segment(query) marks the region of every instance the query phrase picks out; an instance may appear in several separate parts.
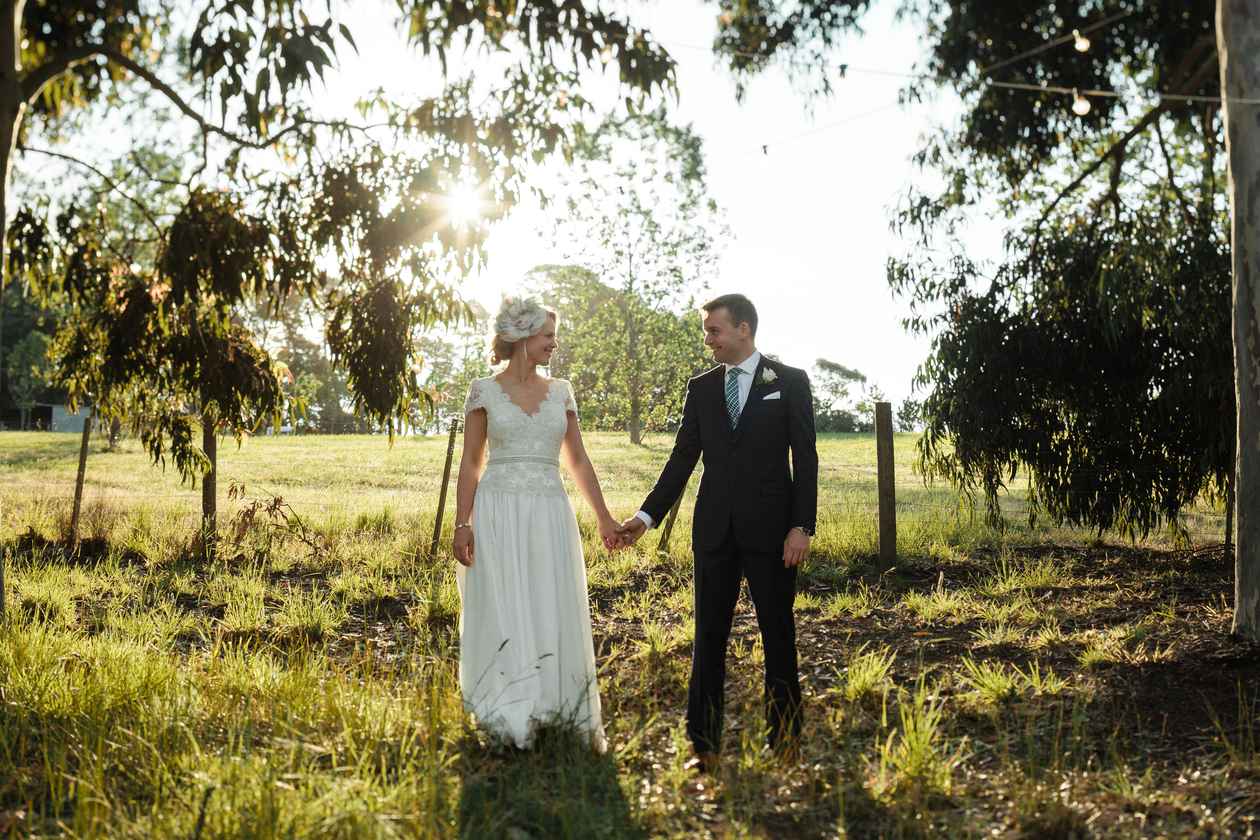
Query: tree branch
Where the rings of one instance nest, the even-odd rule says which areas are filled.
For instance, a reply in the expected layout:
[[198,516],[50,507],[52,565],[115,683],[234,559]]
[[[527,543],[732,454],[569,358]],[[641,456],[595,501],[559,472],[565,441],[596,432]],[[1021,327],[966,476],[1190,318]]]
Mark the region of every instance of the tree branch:
[[1113,144],[1099,157],[1064,188],[1043,212],[1034,227],[1034,233],[1030,254],[1035,253],[1038,247],[1043,225],[1062,201],[1079,187],[1113,157],[1118,157],[1122,159],[1128,144],[1146,130],[1168,107],[1164,102],[1147,112],[1129,131]]
[[1189,202],[1177,183],[1173,163],[1167,147],[1160,123],[1156,120],[1155,131],[1158,142],[1166,167],[1168,184],[1177,198],[1182,209],[1183,215],[1188,225],[1193,226],[1194,218]]
[[31,104],[49,82],[78,65],[94,57],[104,55],[100,44],[73,49],[54,57],[28,73],[21,83],[21,93],[24,103]]
[[[1148,112],[1123,136],[1058,194],[1042,214],[1035,225],[1030,254],[1035,253],[1039,244],[1042,227],[1059,204],[1108,161],[1114,159],[1114,164],[1109,195],[1119,211],[1118,176],[1129,143],[1142,133],[1166,111],[1171,109],[1172,104],[1165,100]],[[1207,34],[1194,43],[1169,75],[1173,90],[1194,94],[1218,69],[1215,36]]]
[[162,94],[181,112],[196,123],[204,135],[215,134],[225,138],[240,146],[255,149],[266,149],[273,145],[286,135],[294,132],[311,123],[307,121],[298,121],[265,138],[254,140],[210,123],[176,91],[154,73],[114,48],[101,47],[100,53],[114,63],[128,70],[148,83],[153,89]]
[[164,238],[164,231],[156,218],[145,204],[123,190],[121,186],[101,170],[92,164],[72,156],[48,150],[22,146],[18,146],[19,151],[36,153],[64,160],[91,171],[103,180],[109,187],[135,206],[160,236]]
[[1120,181],[1126,153],[1122,150],[1112,157],[1112,164],[1109,183],[1108,196],[1113,206],[1115,219],[1119,223],[1123,207],[1123,203],[1120,196]]

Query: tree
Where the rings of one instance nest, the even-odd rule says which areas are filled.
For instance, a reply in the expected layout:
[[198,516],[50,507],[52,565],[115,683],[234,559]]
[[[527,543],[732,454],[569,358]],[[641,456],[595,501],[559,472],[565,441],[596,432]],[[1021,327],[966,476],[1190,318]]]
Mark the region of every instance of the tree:
[[418,338],[427,373],[425,383],[437,396],[436,411],[431,418],[416,418],[415,426],[430,431],[442,431],[449,422],[463,419],[464,400],[474,379],[486,377],[491,373],[489,361],[489,330],[486,313],[478,307],[476,317],[469,323],[451,331],[448,336],[426,335]]
[[[314,111],[312,86],[335,61],[338,49],[355,44],[350,25],[325,14],[327,5],[299,0],[259,0],[253,3],[193,2],[184,8],[192,27],[179,33],[164,9],[133,0],[52,3],[16,1],[6,4],[0,36],[0,189],[7,188],[12,159],[28,115],[49,126],[68,108],[106,101],[123,85],[145,85],[197,130],[203,150],[201,164],[186,175],[189,201],[208,167],[212,142],[225,152],[225,172],[267,218],[272,243],[285,258],[271,264],[270,290],[279,298],[295,291],[312,296],[331,285],[330,348],[346,370],[358,408],[392,428],[419,394],[396,330],[453,319],[462,313],[443,273],[468,268],[481,258],[485,226],[459,230],[444,221],[444,189],[466,176],[496,199],[491,215],[504,213],[519,193],[523,163],[552,152],[568,141],[572,124],[586,106],[576,89],[582,70],[614,61],[627,94],[646,94],[672,84],[672,61],[643,33],[616,16],[570,4],[499,5],[489,0],[455,7],[432,0],[400,2],[406,35],[419,51],[446,66],[448,50],[467,47],[520,58],[490,91],[473,90],[472,80],[451,79],[441,94],[411,106],[376,98],[364,110],[382,116],[381,129],[424,150],[418,162],[385,152],[370,128],[322,118]],[[342,248],[339,271],[331,276],[316,266],[319,255]],[[276,161],[296,161],[302,177],[278,174]],[[0,228],[7,227],[7,209],[0,199]],[[239,289],[215,289],[236,301]],[[341,152],[328,159],[331,144]]]
[[896,420],[899,431],[904,432],[914,432],[918,430],[922,413],[922,404],[918,401],[907,398],[900,403],[896,413]]
[[874,431],[875,427],[876,403],[886,401],[886,396],[880,387],[873,383],[864,383],[860,396],[855,406],[855,411],[858,421],[858,430],[865,432]]
[[812,381],[816,395],[815,410],[816,429],[820,432],[859,432],[859,422],[850,402],[852,387],[866,382],[866,376],[859,371],[820,357],[815,363]]
[[[725,232],[717,205],[707,195],[701,139],[689,128],[670,125],[662,110],[620,118],[610,117],[580,142],[576,148],[577,174],[567,188],[566,212],[554,231],[558,250],[568,264],[581,266],[616,294],[606,296],[607,306],[597,310],[605,328],[601,340],[621,354],[617,371],[607,375],[618,383],[608,397],[625,401],[624,416],[631,443],[640,444],[652,410],[651,392],[660,384],[648,378],[647,367],[677,360],[658,344],[671,335],[672,322],[662,314],[692,309],[715,262]],[[699,344],[699,329],[690,341]]]
[[1057,226],[1044,231],[1037,257],[1013,261],[985,288],[973,263],[957,259],[954,275],[938,275],[944,322],[918,380],[930,388],[924,399],[925,430],[919,445],[926,472],[946,477],[968,491],[982,491],[992,520],[999,520],[998,492],[1021,468],[1029,472],[1031,502],[1057,520],[1137,535],[1171,519],[1204,491],[1227,486],[1233,458],[1233,395],[1229,361],[1229,254],[1218,231],[1190,228],[1156,210],[1135,212],[1098,228]]
[[[131,418],[155,462],[169,450],[183,479],[203,478],[203,519],[210,547],[215,529],[217,436],[224,430],[239,438],[268,418],[277,425],[284,402],[279,368],[244,327],[231,321],[232,291],[265,274],[265,262],[272,258],[264,228],[225,195],[197,192],[175,218],[154,266],[121,261],[101,245],[109,242],[109,217],[103,213],[94,219],[64,213],[59,222],[61,237],[57,281],[70,302],[72,315],[58,336],[57,368],[73,403],[91,403],[100,415]],[[201,449],[195,446],[194,427],[201,428]]]
[[1260,221],[1255,210],[1260,202],[1260,90],[1260,17],[1253,5],[1237,0],[1219,0],[1217,15],[1218,50],[1220,55],[1220,85],[1227,98],[1223,106],[1228,167],[1231,220],[1233,298],[1232,319],[1237,402],[1237,489],[1236,493],[1237,539],[1235,551],[1235,606],[1232,631],[1255,640],[1260,638],[1260,514],[1256,513],[1260,496],[1260,328]]
[[49,387],[51,367],[48,359],[49,337],[43,332],[34,329],[16,343],[6,362],[9,385],[13,397],[21,412],[20,429],[28,428],[30,414],[40,393]]
[[[550,374],[570,380],[578,396],[580,417],[584,428],[622,431],[632,428],[632,387],[639,387],[639,427],[641,432],[672,430],[680,419],[687,380],[712,364],[703,346],[701,317],[695,307],[679,312],[655,308],[642,298],[626,299],[624,292],[601,282],[592,271],[578,266],[540,266],[530,273],[534,293],[557,309],[560,316],[559,346],[551,361]],[[641,339],[637,357],[638,375],[632,377],[619,336],[624,335],[627,312],[634,320]]]
[[38,332],[47,335],[56,329],[58,318],[55,306],[44,307],[37,304],[31,295],[10,293],[0,304],[0,333],[3,337],[4,346],[0,348],[0,427],[3,426],[5,415],[17,407],[19,424],[24,425],[24,409],[18,408],[16,395],[8,372],[11,356],[17,346],[33,333]]

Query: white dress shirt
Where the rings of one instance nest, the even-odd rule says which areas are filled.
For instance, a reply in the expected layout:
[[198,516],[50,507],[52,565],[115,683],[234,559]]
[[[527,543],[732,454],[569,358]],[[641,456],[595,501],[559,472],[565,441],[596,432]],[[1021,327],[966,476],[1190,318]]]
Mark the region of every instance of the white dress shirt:
[[[748,358],[736,365],[724,364],[723,393],[725,393],[726,381],[732,368],[740,369],[740,375],[737,381],[739,390],[739,403],[741,415],[751,391],[755,374],[761,359],[761,353],[755,350]],[[656,524],[651,516],[641,510],[636,513],[636,517],[642,520],[646,525],[648,529],[654,528]]]

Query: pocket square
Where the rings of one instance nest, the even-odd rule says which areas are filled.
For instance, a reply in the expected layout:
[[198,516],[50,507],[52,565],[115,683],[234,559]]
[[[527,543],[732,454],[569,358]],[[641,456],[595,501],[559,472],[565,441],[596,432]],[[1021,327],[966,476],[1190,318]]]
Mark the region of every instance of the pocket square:
[[774,392],[764,396],[763,400],[781,399],[781,392]]

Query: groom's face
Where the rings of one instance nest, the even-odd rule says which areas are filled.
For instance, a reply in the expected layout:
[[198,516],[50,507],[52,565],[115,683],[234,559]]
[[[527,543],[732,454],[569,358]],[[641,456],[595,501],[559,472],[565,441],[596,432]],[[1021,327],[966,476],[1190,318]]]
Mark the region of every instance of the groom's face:
[[718,307],[707,313],[703,320],[705,346],[712,352],[714,361],[718,363],[737,364],[749,357],[753,351],[753,339],[749,325],[744,321],[736,327],[729,312],[725,307]]

